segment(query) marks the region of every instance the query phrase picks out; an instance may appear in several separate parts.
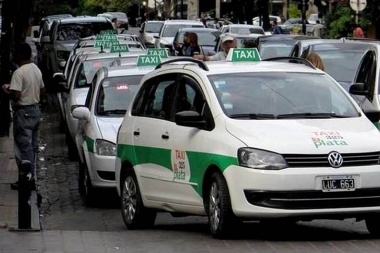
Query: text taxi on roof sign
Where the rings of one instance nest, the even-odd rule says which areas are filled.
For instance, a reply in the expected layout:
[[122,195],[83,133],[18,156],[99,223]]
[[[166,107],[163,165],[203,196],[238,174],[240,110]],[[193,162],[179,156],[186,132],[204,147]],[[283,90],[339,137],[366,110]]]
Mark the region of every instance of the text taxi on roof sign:
[[[208,216],[210,232],[216,238],[232,236],[243,220],[264,221],[270,219],[310,220],[324,217],[329,219],[352,218],[365,221],[369,232],[380,235],[380,163],[380,133],[349,94],[330,76],[303,59],[301,64],[280,61],[262,61],[246,62],[247,58],[259,60],[256,50],[235,50],[229,59],[242,60],[242,64],[228,61],[203,62],[192,58],[182,58],[165,61],[144,76],[121,124],[117,137],[115,171],[117,190],[121,197],[122,218],[129,230],[154,226],[157,211],[165,211],[177,214]],[[380,111],[376,112],[372,120],[380,120]]]

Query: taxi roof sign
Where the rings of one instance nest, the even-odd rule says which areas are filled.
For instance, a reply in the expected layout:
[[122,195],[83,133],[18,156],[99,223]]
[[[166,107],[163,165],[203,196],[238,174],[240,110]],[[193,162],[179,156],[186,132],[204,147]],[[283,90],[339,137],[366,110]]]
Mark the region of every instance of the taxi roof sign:
[[111,30],[101,30],[99,34],[101,35],[110,34],[117,34],[117,30],[113,29],[109,29]]
[[118,52],[129,52],[129,48],[127,44],[112,44],[110,50],[111,53]]
[[161,63],[161,57],[158,55],[139,55],[137,61],[137,66],[155,66]]
[[236,62],[244,62],[251,61],[249,62],[256,61],[261,61],[261,57],[257,49],[258,48],[233,48],[231,49],[230,49],[226,59],[227,61]]
[[100,40],[96,40],[94,46],[94,48],[99,48],[103,47],[103,49],[111,49],[112,46],[120,45],[119,41],[115,40],[117,41]]
[[168,50],[164,48],[148,48],[147,55],[151,55],[160,56],[162,58],[169,58]]

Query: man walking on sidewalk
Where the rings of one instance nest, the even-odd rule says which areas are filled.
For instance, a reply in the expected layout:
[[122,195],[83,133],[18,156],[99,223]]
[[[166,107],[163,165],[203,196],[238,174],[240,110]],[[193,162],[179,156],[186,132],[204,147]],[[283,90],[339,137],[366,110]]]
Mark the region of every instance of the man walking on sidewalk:
[[[31,173],[31,177],[35,177],[36,161],[36,153],[38,146],[37,139],[39,125],[41,117],[41,113],[39,104],[44,93],[44,85],[41,72],[37,66],[31,62],[32,51],[28,43],[23,43],[15,47],[15,56],[19,68],[13,73],[10,84],[4,84],[3,87],[4,91],[9,94],[12,102],[13,114],[13,123],[14,149],[16,161],[20,170],[27,165],[30,166]],[[17,182],[11,185],[11,189],[18,189],[18,184]]]

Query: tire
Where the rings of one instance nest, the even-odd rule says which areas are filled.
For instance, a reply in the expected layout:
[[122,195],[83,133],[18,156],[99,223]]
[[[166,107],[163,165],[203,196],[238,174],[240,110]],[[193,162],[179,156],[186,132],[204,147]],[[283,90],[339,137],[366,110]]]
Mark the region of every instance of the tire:
[[366,225],[367,229],[373,236],[378,237],[380,236],[380,215],[372,215],[374,216],[367,217],[365,220]]
[[240,222],[233,213],[231,203],[230,197],[227,184],[224,178],[221,173],[215,172],[211,177],[211,182],[210,186],[208,190],[208,202],[206,208],[208,216],[210,231],[214,238],[222,239],[230,236],[235,232],[233,232],[236,225],[240,224]]
[[79,158],[78,151],[77,153],[77,148],[75,143],[71,137],[70,134],[67,128],[66,134],[65,132],[65,137],[68,150],[68,159],[71,161],[77,161]]
[[125,177],[123,178],[121,192],[121,211],[123,220],[127,228],[131,230],[149,228],[153,226],[156,218],[156,211],[144,207],[141,194],[135,173],[131,168],[127,172]]
[[83,196],[84,196],[86,191],[85,186],[86,185],[85,181],[86,175],[85,177],[86,170],[86,166],[81,162],[79,162],[78,175],[78,190],[80,195]]
[[91,180],[86,163],[84,163],[83,166],[84,173],[84,177],[83,181],[84,185],[83,190],[84,190],[83,195],[82,195],[85,206],[90,207],[94,206],[96,203],[96,194],[95,189],[92,185]]

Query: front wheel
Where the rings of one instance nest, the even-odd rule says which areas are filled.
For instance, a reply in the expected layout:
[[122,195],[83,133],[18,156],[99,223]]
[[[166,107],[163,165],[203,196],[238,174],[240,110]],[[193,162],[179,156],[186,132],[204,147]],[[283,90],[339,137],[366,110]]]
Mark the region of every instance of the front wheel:
[[209,202],[207,208],[208,217],[211,235],[215,238],[224,238],[228,236],[233,234],[234,227],[240,223],[234,214],[232,210],[231,202],[227,184],[222,174],[217,172],[212,175],[211,180],[209,191]]
[[143,204],[141,193],[139,187],[136,176],[133,170],[129,169],[123,181],[121,192],[121,207],[122,217],[124,222],[128,229],[132,230],[137,229],[148,228],[153,226],[156,218],[156,211],[146,208]]

